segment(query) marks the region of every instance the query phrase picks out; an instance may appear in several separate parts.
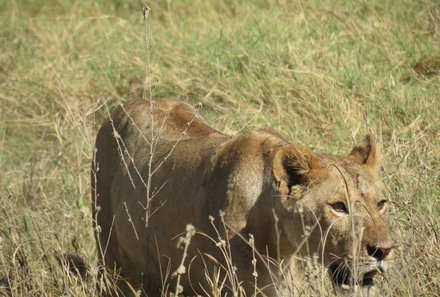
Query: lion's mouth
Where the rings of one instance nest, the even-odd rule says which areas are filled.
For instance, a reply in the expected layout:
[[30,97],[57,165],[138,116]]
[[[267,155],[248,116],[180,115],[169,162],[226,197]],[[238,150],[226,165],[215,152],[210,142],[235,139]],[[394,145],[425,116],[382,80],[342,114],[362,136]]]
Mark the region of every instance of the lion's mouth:
[[362,274],[358,279],[354,278],[350,270],[347,266],[339,264],[334,264],[329,267],[330,272],[332,281],[334,285],[338,291],[342,290],[343,291],[352,291],[355,286],[366,287],[370,286],[374,286],[374,282],[373,278],[379,271],[375,269]]

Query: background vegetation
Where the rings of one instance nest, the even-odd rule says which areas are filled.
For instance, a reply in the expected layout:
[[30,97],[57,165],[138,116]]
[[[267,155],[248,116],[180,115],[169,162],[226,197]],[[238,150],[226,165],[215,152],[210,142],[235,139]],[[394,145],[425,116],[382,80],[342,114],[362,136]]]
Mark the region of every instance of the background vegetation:
[[386,296],[440,296],[440,206],[439,202],[440,188],[440,2],[429,0],[385,1],[381,0],[293,1],[281,0],[233,1],[196,0],[188,1],[152,1],[148,27],[148,37],[151,48],[151,62],[147,65],[141,1],[103,0],[52,1],[48,0],[4,0],[0,4],[0,295],[29,296],[94,296],[94,281],[78,283],[57,265],[56,256],[64,252],[80,255],[89,261],[92,275],[96,272],[96,255],[91,222],[89,176],[94,136],[108,109],[117,103],[142,97],[144,87],[152,87],[155,98],[172,97],[193,103],[203,102],[202,114],[218,129],[230,133],[242,130],[271,127],[280,133],[317,151],[344,154],[369,131],[375,133],[383,146],[385,192],[393,204],[395,238],[399,247],[394,269],[380,282]]

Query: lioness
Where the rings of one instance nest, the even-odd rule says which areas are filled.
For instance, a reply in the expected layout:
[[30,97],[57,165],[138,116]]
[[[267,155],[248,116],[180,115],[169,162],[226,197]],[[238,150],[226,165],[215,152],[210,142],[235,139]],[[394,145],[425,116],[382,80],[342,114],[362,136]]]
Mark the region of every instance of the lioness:
[[[158,101],[139,101],[118,107],[98,133],[92,175],[92,192],[95,217],[95,230],[100,262],[108,268],[117,270],[127,282],[119,287],[125,293],[138,289],[150,296],[159,296],[175,289],[177,278],[181,287],[178,291],[185,295],[221,295],[238,293],[274,296],[283,273],[290,267],[299,283],[304,279],[303,263],[308,256],[314,257],[327,269],[336,291],[352,295],[362,287],[365,296],[374,289],[373,275],[385,271],[394,251],[394,245],[387,226],[389,206],[380,189],[379,180],[379,152],[373,137],[367,137],[366,145],[357,147],[346,157],[324,154],[316,154],[271,132],[243,132],[233,136],[226,135],[212,128],[187,104],[171,100]],[[183,259],[183,250],[177,248],[179,237],[183,235],[187,224],[192,224],[196,231],[187,249],[187,256]]]

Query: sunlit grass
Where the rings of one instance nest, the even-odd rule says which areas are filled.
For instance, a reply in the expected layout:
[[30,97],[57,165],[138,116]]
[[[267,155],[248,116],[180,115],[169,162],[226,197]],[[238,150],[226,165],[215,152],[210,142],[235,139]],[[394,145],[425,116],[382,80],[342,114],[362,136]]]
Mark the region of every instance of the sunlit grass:
[[[102,106],[141,97],[145,84],[151,85],[154,95],[159,98],[173,97],[192,103],[203,102],[202,114],[217,128],[230,134],[237,131],[270,127],[287,137],[316,150],[343,154],[368,131],[376,134],[383,147],[386,194],[394,204],[396,237],[399,244],[399,257],[395,268],[383,285],[388,293],[397,296],[433,296],[439,289],[440,254],[438,236],[440,224],[439,184],[440,152],[440,74],[440,6],[434,1],[307,1],[303,3],[294,1],[157,1],[150,4],[152,11],[149,19],[148,36],[151,47],[151,63],[147,66],[141,3],[135,1],[3,1],[0,5],[0,236],[0,296],[8,285],[16,295],[33,290],[48,296],[67,294],[86,297],[94,288],[93,284],[79,285],[63,275],[53,256],[60,252],[70,252],[86,258],[93,267],[96,258],[91,226],[89,176],[93,144],[97,128],[106,114]],[[13,255],[18,249],[27,263],[28,273],[19,267]],[[144,75],[148,66],[152,76]]]

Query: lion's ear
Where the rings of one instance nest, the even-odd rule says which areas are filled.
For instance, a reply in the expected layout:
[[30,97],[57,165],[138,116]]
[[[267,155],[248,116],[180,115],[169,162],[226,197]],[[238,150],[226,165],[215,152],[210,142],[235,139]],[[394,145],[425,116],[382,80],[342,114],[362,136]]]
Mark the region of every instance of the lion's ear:
[[365,142],[364,146],[357,146],[353,148],[349,156],[354,162],[361,165],[365,165],[373,169],[378,169],[380,164],[381,159],[381,155],[380,150],[376,142],[375,138],[371,135],[367,135],[365,138]]
[[275,153],[273,161],[273,174],[276,184],[276,186],[282,196],[289,195],[292,187],[296,185],[304,186],[323,172],[324,167],[319,157],[310,151],[296,144],[289,144],[278,149]]

